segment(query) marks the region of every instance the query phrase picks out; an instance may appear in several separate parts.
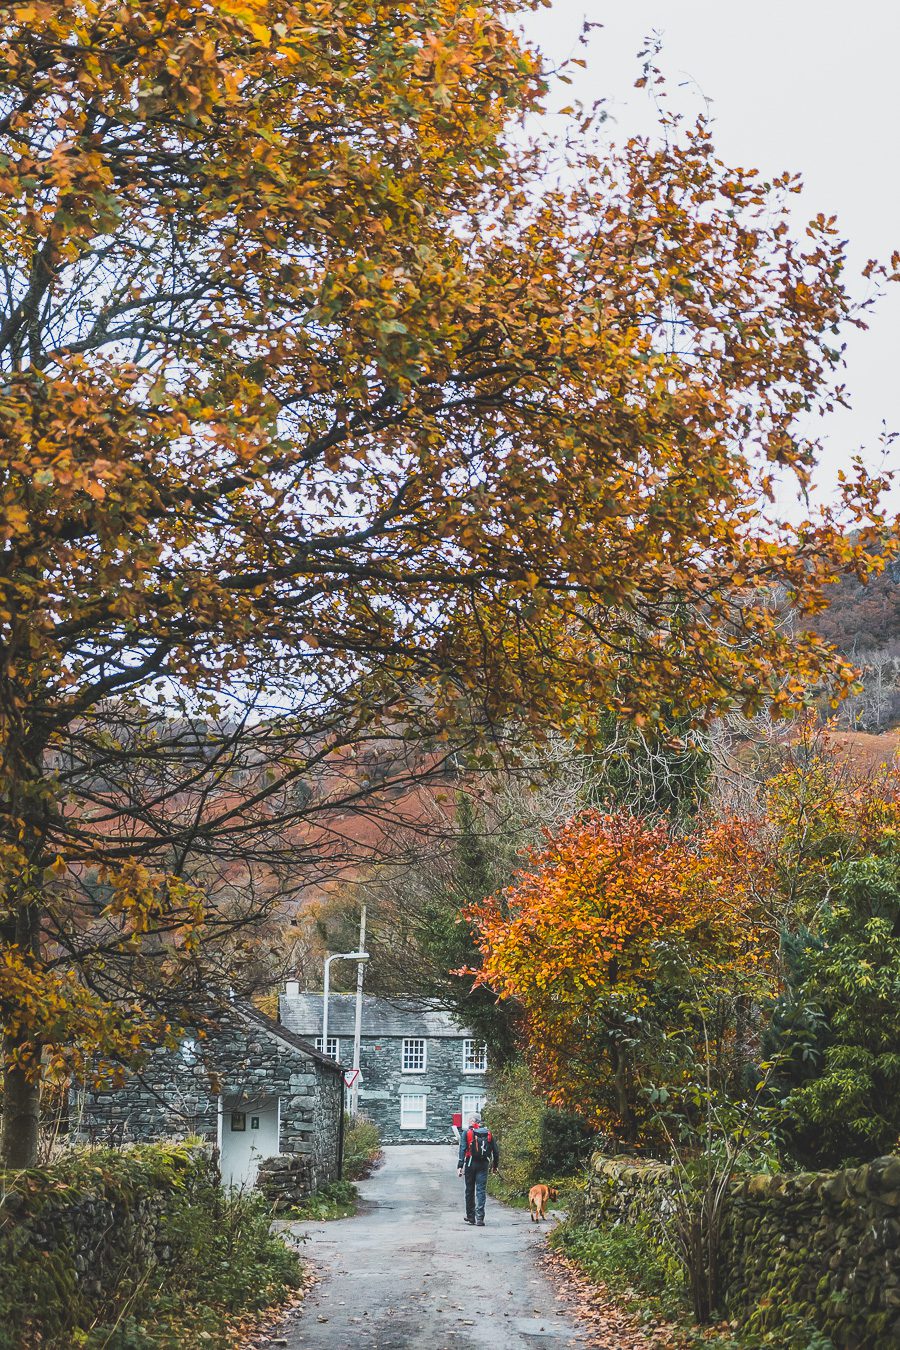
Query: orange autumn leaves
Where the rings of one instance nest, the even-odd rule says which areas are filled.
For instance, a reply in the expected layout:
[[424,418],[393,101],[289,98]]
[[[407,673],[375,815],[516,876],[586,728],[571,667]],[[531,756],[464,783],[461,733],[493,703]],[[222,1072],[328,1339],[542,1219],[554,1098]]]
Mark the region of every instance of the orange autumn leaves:
[[[853,682],[853,668],[811,631],[789,631],[773,596],[812,614],[837,575],[879,569],[880,481],[848,473],[843,515],[823,511],[796,528],[775,520],[773,467],[805,486],[816,467],[807,414],[840,399],[841,328],[865,319],[844,281],[845,244],[824,215],[793,239],[789,176],[771,182],[721,163],[706,122],[612,149],[586,125],[566,127],[567,172],[559,174],[558,146],[533,147],[518,131],[545,94],[551,74],[516,33],[520,0],[79,0],[75,5],[36,0],[4,7],[0,27],[0,254],[0,755],[6,814],[0,845],[21,849],[26,866],[7,875],[0,910],[0,949],[54,989],[62,967],[117,1019],[118,989],[157,991],[136,979],[132,929],[125,923],[110,954],[109,920],[77,878],[140,858],[160,878],[173,867],[205,879],[210,857],[244,864],[264,801],[283,825],[321,826],[295,785],[322,764],[388,737],[489,757],[518,730],[594,738],[606,713],[654,724],[674,713],[701,722],[723,708],[791,710],[823,682],[836,693]],[[266,726],[257,709],[287,709],[289,756],[279,726],[265,750],[274,773],[242,816],[218,781],[223,756],[182,756],[182,711],[232,715],[235,700],[249,707],[246,727]],[[19,982],[0,997],[9,1063],[40,1053],[45,1032]],[[169,785],[159,794],[160,763],[196,792],[198,831]],[[54,1048],[87,1034],[75,1018],[53,1027]],[[173,699],[171,726],[147,719]],[[180,934],[180,910],[155,921]],[[57,857],[68,871],[43,880]]]
[[763,932],[757,894],[768,868],[752,822],[735,819],[714,822],[687,836],[632,815],[590,812],[569,822],[529,863],[509,889],[468,910],[484,960],[477,981],[521,1005],[524,1017],[528,1057],[551,1101],[590,1116],[598,1124],[615,1128],[632,1112],[641,1057],[636,1041],[666,1035],[659,1014],[663,1002],[672,1025],[689,1022],[693,1013],[707,1012],[739,982],[763,978],[772,938]]

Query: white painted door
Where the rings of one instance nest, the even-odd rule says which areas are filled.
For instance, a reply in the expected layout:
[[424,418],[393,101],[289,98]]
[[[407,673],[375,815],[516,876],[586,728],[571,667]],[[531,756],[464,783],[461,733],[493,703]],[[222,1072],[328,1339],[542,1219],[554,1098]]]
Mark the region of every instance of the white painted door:
[[224,1187],[250,1189],[255,1183],[259,1164],[262,1159],[279,1154],[279,1104],[277,1100],[256,1104],[246,1104],[238,1110],[225,1109],[222,1114],[220,1167]]

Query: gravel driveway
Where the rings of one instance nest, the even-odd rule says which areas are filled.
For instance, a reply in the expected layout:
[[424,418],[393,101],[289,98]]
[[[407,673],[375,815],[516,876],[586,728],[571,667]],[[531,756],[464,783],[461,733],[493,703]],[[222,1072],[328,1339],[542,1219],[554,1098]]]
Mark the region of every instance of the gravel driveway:
[[331,1350],[397,1350],[415,1346],[426,1350],[517,1350],[529,1346],[566,1347],[588,1344],[558,1304],[554,1289],[533,1260],[548,1225],[532,1225],[527,1210],[507,1209],[489,1198],[485,1228],[472,1228],[464,1223],[463,1182],[455,1177],[455,1148],[435,1145],[386,1148],[384,1166],[359,1186],[362,1202],[357,1217],[327,1223],[290,1225],[295,1235],[308,1234],[302,1255],[320,1269],[324,1278],[310,1293],[299,1316],[292,1317],[273,1342],[297,1350],[313,1347]]

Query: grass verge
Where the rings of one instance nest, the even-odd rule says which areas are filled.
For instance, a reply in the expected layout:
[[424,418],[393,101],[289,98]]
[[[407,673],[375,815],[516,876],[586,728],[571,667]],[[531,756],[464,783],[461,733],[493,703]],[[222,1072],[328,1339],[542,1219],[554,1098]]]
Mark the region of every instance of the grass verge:
[[358,1205],[358,1194],[356,1186],[346,1181],[327,1183],[312,1195],[291,1209],[278,1215],[279,1220],[296,1221],[300,1220],[318,1222],[349,1217],[356,1213]]
[[376,1125],[363,1117],[359,1117],[346,1128],[344,1142],[343,1173],[345,1178],[350,1181],[360,1180],[368,1177],[381,1161],[383,1156],[380,1133]]
[[782,1350],[836,1350],[831,1340],[801,1318],[786,1322],[776,1331],[759,1335],[725,1322],[702,1328],[693,1323],[687,1287],[677,1258],[660,1247],[641,1224],[592,1227],[565,1222],[552,1231],[547,1240],[552,1250],[568,1259],[591,1284],[604,1290],[625,1308],[653,1345],[669,1347],[673,1350]]

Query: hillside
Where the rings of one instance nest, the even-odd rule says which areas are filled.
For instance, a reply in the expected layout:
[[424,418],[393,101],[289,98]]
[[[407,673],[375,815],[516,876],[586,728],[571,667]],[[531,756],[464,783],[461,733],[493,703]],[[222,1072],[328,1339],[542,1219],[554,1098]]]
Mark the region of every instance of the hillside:
[[813,627],[846,655],[859,667],[862,691],[844,701],[839,717],[841,724],[854,731],[879,733],[900,724],[900,559],[894,559],[886,567],[884,572],[864,585],[854,579],[845,579],[832,588],[829,607],[814,619]]
[[844,579],[831,590],[831,598],[828,608],[815,618],[814,626],[819,633],[849,655],[886,648],[900,643],[900,559],[894,559],[886,568],[883,574],[864,585],[853,579]]

